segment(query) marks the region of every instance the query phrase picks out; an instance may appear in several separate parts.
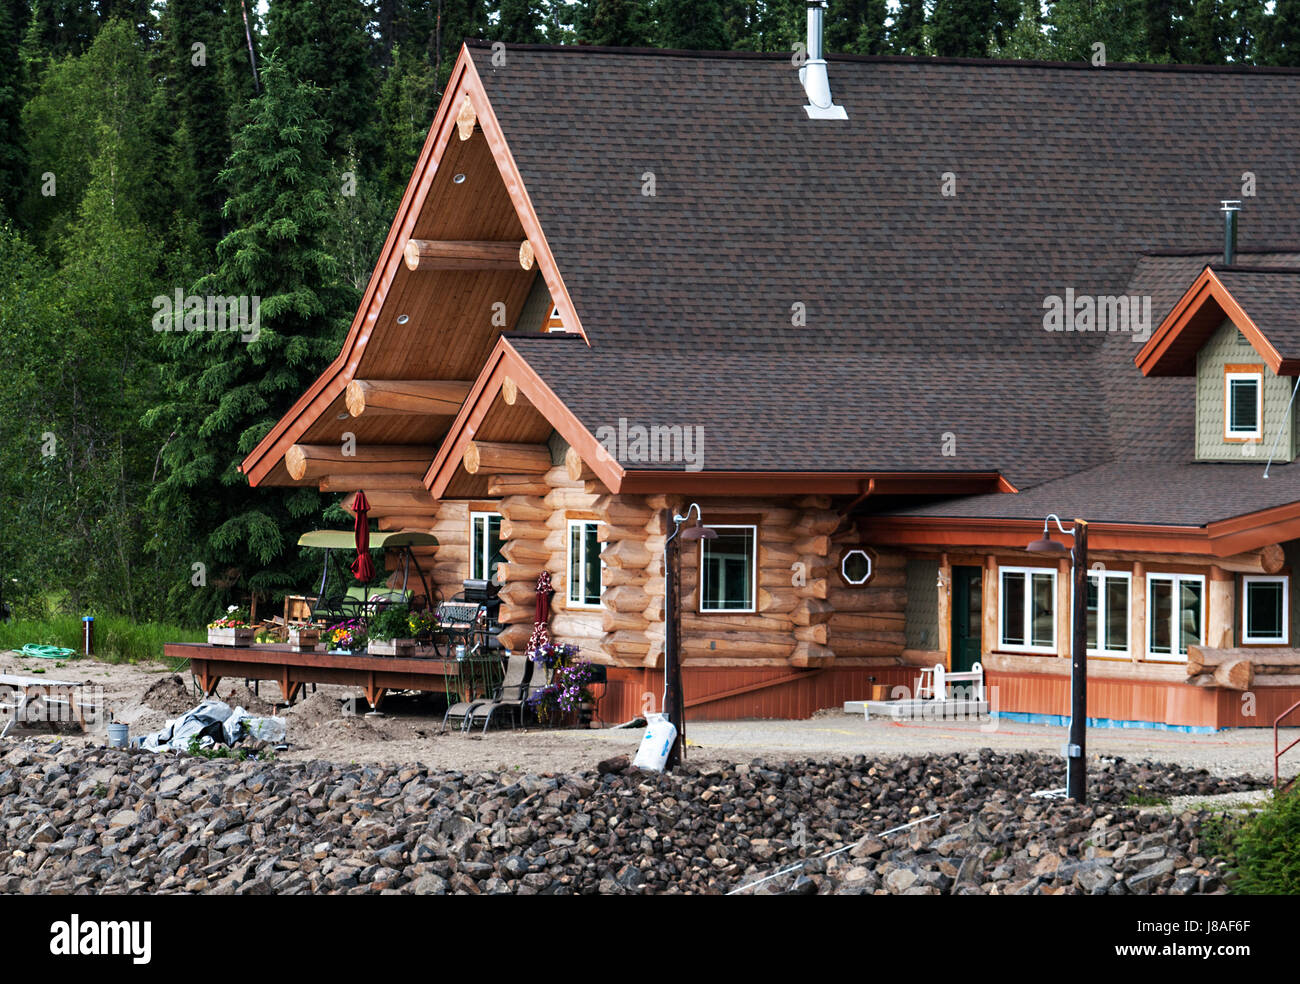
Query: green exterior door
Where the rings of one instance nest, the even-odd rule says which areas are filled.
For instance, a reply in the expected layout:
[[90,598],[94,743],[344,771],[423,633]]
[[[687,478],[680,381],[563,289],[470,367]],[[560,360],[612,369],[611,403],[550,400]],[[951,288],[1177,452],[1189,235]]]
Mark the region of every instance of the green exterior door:
[[973,566],[955,566],[952,570],[952,596],[951,617],[952,663],[951,672],[968,672],[980,658],[982,639],[982,568]]

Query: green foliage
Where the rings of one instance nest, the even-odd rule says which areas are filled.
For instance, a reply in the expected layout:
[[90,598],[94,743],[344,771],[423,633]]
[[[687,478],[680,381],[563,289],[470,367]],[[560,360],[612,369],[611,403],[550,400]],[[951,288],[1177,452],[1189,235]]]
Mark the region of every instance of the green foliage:
[[[203,642],[206,638],[206,629],[156,622],[139,622],[123,616],[97,614],[95,620],[94,650],[96,660],[112,663],[144,663],[161,660],[165,643]],[[49,645],[68,648],[79,654],[83,646],[83,625],[80,617],[75,615],[49,615],[39,618],[16,618],[9,623],[0,622],[0,650],[18,650],[25,644]]]
[[722,50],[728,47],[727,39],[720,0],[657,0],[658,30],[658,46],[667,48],[699,50]]
[[371,640],[387,641],[397,638],[411,638],[414,634],[408,623],[409,610],[407,605],[387,605],[369,620],[368,629]]
[[1294,789],[1274,796],[1261,811],[1245,818],[1235,827],[1222,823],[1209,831],[1211,844],[1227,860],[1236,877],[1231,886],[1234,894],[1267,895],[1300,895],[1300,853],[1296,846],[1300,841],[1300,792]]
[[648,7],[637,0],[586,0],[579,8],[576,19],[576,29],[580,43],[600,46],[627,47],[645,47],[651,44],[652,21]]

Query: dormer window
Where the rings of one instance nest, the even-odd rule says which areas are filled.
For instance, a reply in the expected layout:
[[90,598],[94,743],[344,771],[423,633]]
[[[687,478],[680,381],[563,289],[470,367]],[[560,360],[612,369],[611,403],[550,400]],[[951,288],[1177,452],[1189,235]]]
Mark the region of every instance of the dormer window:
[[1225,367],[1225,440],[1257,440],[1262,437],[1263,417],[1263,369],[1258,366],[1236,366],[1230,365]]

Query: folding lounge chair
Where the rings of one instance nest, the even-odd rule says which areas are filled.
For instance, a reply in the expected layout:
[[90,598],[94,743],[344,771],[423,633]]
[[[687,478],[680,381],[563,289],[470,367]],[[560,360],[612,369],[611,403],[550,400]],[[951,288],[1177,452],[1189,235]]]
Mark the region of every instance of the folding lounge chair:
[[531,662],[524,653],[511,651],[502,683],[492,697],[460,702],[449,707],[444,716],[442,731],[446,732],[449,720],[456,717],[460,720],[462,730],[469,730],[474,716],[481,706],[493,703],[513,694],[522,694],[528,674]]
[[495,713],[504,708],[517,712],[522,718],[522,705],[531,692],[530,681],[534,674],[544,675],[545,670],[525,656],[520,656],[523,665],[517,668],[515,664],[516,656],[512,654],[507,669],[505,678],[494,699],[477,703],[469,712],[465,725],[466,731],[475,726],[482,718],[482,731],[485,733]]

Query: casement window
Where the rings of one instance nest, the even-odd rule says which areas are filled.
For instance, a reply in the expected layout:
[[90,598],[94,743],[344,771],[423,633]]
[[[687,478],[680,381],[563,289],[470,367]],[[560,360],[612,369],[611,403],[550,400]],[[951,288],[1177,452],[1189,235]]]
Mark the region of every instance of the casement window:
[[599,522],[591,520],[568,520],[567,600],[569,607],[601,608],[602,574],[601,547],[598,537]]
[[1225,438],[1240,440],[1258,439],[1262,437],[1263,423],[1263,371],[1236,371],[1231,368],[1225,374]]
[[1243,576],[1243,630],[1242,639],[1244,644],[1284,645],[1288,642],[1289,620],[1288,614],[1289,596],[1288,578],[1284,576],[1252,576]]
[[1087,653],[1093,656],[1128,656],[1130,647],[1130,616],[1131,576],[1130,572],[1090,571],[1088,577],[1087,600]]
[[1205,578],[1200,575],[1176,574],[1149,574],[1147,578],[1148,612],[1148,636],[1147,655],[1152,660],[1185,662],[1189,645],[1199,645],[1204,638],[1205,602]]
[[1056,649],[1056,570],[1041,568],[1002,567],[999,571],[999,648],[1010,651],[1041,653],[1054,653]]
[[501,517],[499,513],[483,512],[471,512],[470,517],[471,530],[470,579],[486,580],[494,578],[498,566],[504,559],[501,552],[502,542],[500,533]]
[[709,524],[718,533],[715,539],[700,539],[700,612],[752,612],[756,611],[757,575],[757,525],[725,525]]

